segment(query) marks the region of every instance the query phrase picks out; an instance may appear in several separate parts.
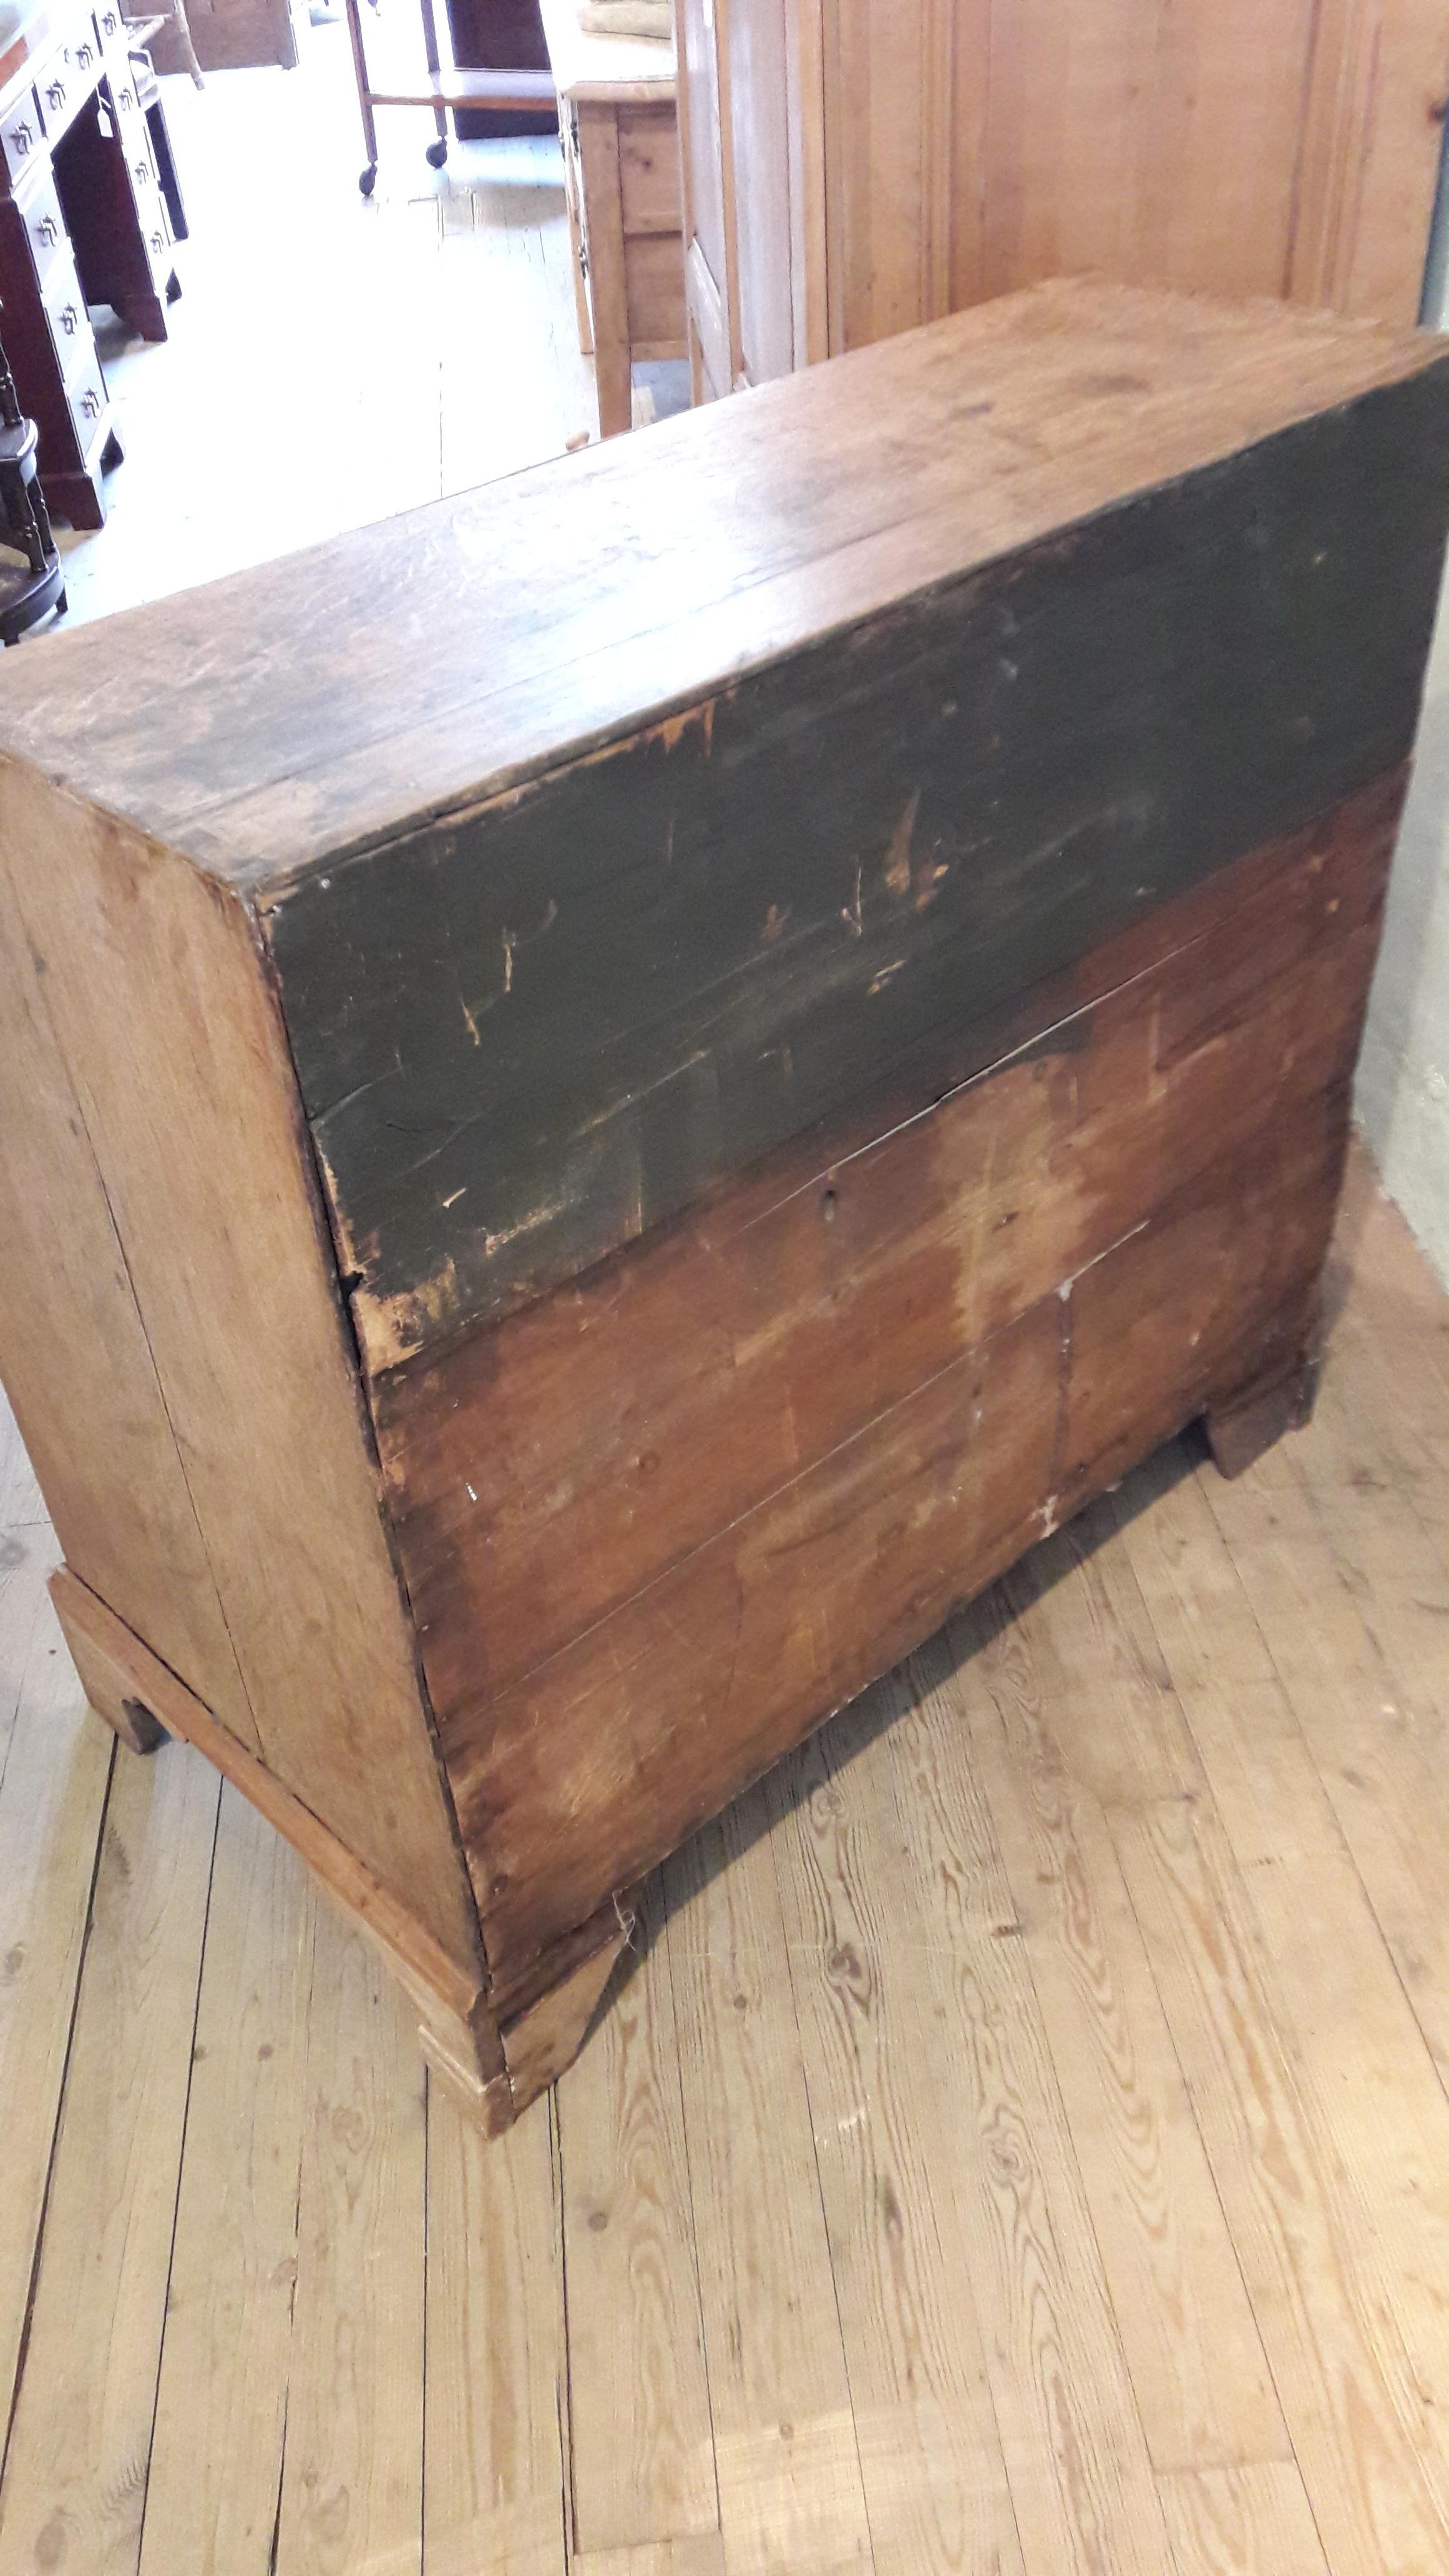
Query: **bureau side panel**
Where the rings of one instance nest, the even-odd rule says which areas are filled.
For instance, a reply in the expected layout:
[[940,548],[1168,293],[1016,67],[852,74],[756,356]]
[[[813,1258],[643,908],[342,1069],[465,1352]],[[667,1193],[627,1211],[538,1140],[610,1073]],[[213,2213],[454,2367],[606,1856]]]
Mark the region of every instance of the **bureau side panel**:
[[218,1719],[255,1754],[260,1743],[98,1160],[49,1014],[47,961],[33,952],[14,899],[8,862],[15,827],[4,780],[0,775],[0,1370],[66,1560],[93,1590],[122,1607],[162,1660],[204,1697]]
[[1403,780],[1397,773],[1080,962],[1085,1001],[1056,982],[1040,989],[1016,1047],[905,1122],[862,1110],[727,1187],[708,1207],[600,1264],[586,1279],[374,1387],[389,1493],[494,1970],[507,1977],[641,1870],[1053,1524],[1188,1418],[1303,1360],[1332,1216],[1356,1052]]
[[[0,767],[4,848],[26,943],[39,965],[48,1021],[66,1067],[248,1702],[262,1761],[465,1967],[477,1964],[477,1927],[416,1664],[413,1634],[381,1511],[378,1478],[281,1028],[262,958],[241,903],[172,854],[11,761]],[[72,1429],[79,1481],[122,1520],[131,1506],[127,1463],[90,1446],[81,1417]],[[163,1646],[135,1600],[76,1569],[210,1707],[210,1671]],[[42,1385],[28,1410],[43,1416],[49,1399]]]

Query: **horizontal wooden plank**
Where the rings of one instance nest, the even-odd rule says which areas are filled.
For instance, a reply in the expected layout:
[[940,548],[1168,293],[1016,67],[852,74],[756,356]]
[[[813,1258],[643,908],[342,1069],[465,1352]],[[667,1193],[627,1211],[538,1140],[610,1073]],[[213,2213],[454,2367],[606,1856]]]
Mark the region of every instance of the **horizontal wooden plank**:
[[1397,775],[1296,840],[1256,855],[1193,896],[1152,916],[1159,963],[1138,937],[1094,950],[1072,981],[1104,998],[1072,1012],[1068,984],[1036,993],[1030,1017],[1047,1035],[904,1124],[891,1104],[832,1122],[728,1193],[567,1289],[389,1376],[377,1390],[379,1433],[394,1523],[434,1704],[444,1720],[509,1684],[1012,1317],[1093,1263],[1187,1181],[1297,1102],[1306,1106],[1351,1068],[1401,786]]
[[503,1967],[564,1931],[598,1894],[637,1878],[825,1715],[937,1625],[954,1603],[1002,1570],[1029,1544],[1037,1502],[1052,1489],[1060,1412],[1064,1309],[1054,1295],[681,1565],[443,1741],[492,1961]]
[[[261,885],[557,760],[563,747],[707,694],[739,671],[940,578],[958,576],[1138,489],[1191,472],[1306,416],[1437,364],[1437,343],[1283,308],[1243,307],[1080,279],[1035,289],[658,427],[648,442],[614,441],[287,559],[50,640],[44,655],[11,656],[0,695],[0,741],[217,868]],[[149,721],[159,695],[169,708],[165,727]]]
[[1429,376],[1309,421],[1189,480],[1136,497],[968,581],[950,582],[734,686],[681,722],[652,728],[452,824],[302,882],[269,916],[269,937],[304,1101],[328,1188],[366,1364],[375,1371],[580,1271],[839,1104],[986,1016],[1120,927],[1273,837],[1300,827],[1407,755],[1435,601],[1449,469],[1449,408]]
[[[1331,1226],[1345,1127],[1341,1084],[1188,1184],[1062,1294],[1057,1290],[659,1577],[508,1691],[476,1698],[443,1719],[441,1733],[492,1961],[507,1973],[662,1855],[784,1750],[1013,1562],[1039,1536],[1217,1394],[1311,1329],[1312,1288]],[[1122,1313],[1182,1315],[1183,1329],[1122,1340]]]

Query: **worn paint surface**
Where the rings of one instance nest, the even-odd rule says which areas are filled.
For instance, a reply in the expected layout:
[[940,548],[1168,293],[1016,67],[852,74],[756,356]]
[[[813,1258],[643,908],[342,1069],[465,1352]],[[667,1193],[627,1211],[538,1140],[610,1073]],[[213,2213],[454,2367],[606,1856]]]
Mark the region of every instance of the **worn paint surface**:
[[302,881],[267,918],[284,1007],[367,1363],[376,1371],[579,1271],[895,1069],[925,1097],[982,1018],[1122,925],[1377,776],[1408,753],[1432,617],[1449,472],[1447,387],[1437,372],[1365,396],[1175,485],[1131,498],[1074,530],[788,657],[669,726],[645,731],[481,809]]

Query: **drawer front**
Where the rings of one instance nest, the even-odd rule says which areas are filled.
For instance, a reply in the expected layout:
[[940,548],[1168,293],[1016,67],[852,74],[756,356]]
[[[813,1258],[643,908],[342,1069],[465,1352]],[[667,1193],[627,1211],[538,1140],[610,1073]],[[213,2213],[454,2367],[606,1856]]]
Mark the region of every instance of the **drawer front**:
[[118,135],[136,205],[137,215],[153,273],[164,272],[171,264],[172,238],[155,162],[147,119],[139,108],[122,104],[122,95],[134,85],[118,77],[114,89]]
[[51,169],[47,159],[37,164],[22,193],[15,200],[37,276],[43,281],[56,258],[67,250],[67,235]]
[[118,127],[130,150],[137,128],[149,143],[149,132],[139,98],[135,68],[126,57],[112,62],[108,74],[108,81]]
[[89,359],[66,386],[66,401],[74,422],[82,452],[90,454],[108,414],[108,396],[98,357],[92,343]]
[[40,112],[32,90],[27,89],[0,120],[0,151],[11,180],[21,181],[30,170],[47,158]]
[[53,262],[42,287],[42,299],[66,385],[81,381],[88,364],[95,360],[95,341],[73,260],[68,252]]
[[65,132],[88,93],[89,79],[78,67],[70,46],[57,49],[37,73],[35,88],[46,138],[53,144]]
[[142,126],[143,141],[139,143],[130,132],[123,132],[127,169],[134,195],[138,221],[154,280],[164,278],[172,266],[172,239],[168,218],[143,119]]

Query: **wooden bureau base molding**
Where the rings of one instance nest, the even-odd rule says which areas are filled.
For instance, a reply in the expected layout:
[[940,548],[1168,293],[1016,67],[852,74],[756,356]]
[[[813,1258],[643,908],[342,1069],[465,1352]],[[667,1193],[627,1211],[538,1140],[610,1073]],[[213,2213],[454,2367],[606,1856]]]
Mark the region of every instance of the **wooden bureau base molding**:
[[597,1945],[581,1957],[579,1940],[562,1946],[553,1980],[544,1985],[542,1968],[526,2001],[503,1999],[501,2021],[486,1987],[470,1985],[416,1921],[297,1799],[280,1784],[88,1587],[63,1565],[50,1578],[51,1595],[64,1638],[91,1708],[134,1753],[150,1754],[171,1734],[191,1743],[230,1781],[294,1848],[347,1922],[365,1936],[418,2012],[420,2050],[431,2071],[490,2136],[501,2133],[575,2056],[617,1960],[633,1932],[634,1915],[624,1899],[608,1909],[607,1922],[588,1927]]

